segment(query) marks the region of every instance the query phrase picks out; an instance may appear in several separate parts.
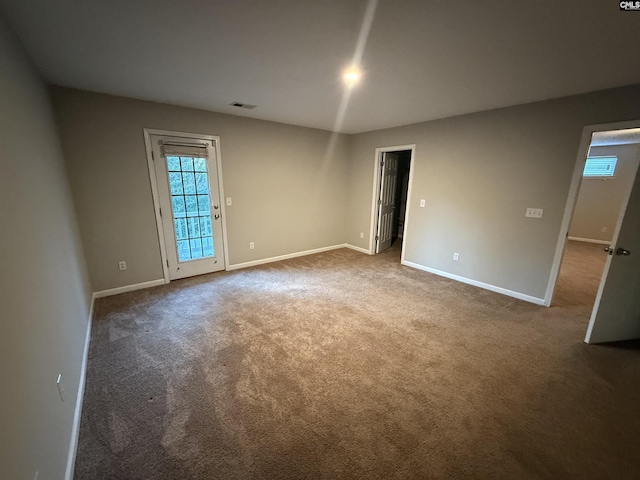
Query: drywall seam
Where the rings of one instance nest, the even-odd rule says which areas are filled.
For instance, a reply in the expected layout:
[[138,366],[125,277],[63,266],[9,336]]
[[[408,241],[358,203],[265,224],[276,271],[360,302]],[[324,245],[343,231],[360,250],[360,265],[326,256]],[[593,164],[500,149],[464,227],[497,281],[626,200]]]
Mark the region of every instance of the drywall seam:
[[408,261],[402,261],[402,264],[414,268],[431,273],[467,284],[482,288],[488,290],[508,296],[539,305],[544,305],[544,299],[532,296],[482,282],[471,279],[446,272],[435,269]]
[[93,294],[90,307],[88,322],[85,338],[83,357],[76,399],[76,405],[74,414],[66,472],[65,476],[65,480],[72,480],[73,476],[78,446],[80,430],[81,417],[86,381],[86,376],[93,315],[95,300],[97,295]]
[[104,290],[93,293],[94,298],[100,298],[119,294],[142,289],[148,288],[165,284],[165,279],[156,279],[158,280],[149,281],[136,284],[128,285],[111,289]]

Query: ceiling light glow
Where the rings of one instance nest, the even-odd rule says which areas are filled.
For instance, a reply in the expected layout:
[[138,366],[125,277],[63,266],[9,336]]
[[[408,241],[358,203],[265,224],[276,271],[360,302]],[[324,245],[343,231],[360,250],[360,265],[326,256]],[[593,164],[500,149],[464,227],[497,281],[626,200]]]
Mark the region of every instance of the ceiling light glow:
[[345,71],[343,75],[343,79],[345,83],[348,87],[352,87],[359,83],[362,77],[362,74],[359,68],[355,66],[351,66]]

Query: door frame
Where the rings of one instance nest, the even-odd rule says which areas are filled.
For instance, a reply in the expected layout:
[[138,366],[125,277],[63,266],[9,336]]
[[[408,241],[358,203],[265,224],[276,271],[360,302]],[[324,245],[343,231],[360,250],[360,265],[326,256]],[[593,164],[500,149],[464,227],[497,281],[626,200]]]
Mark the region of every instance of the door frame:
[[405,247],[407,239],[408,227],[408,222],[411,204],[411,196],[414,173],[414,164],[416,144],[408,144],[396,146],[380,147],[375,149],[372,199],[369,250],[369,255],[375,255],[375,237],[377,234],[377,227],[379,219],[378,199],[380,194],[381,182],[381,172],[379,166],[381,156],[386,152],[405,151],[410,149],[411,153],[409,164],[409,174],[406,209],[402,235],[403,239],[401,257],[401,262],[404,262]]
[[144,140],[148,166],[157,231],[160,248],[162,270],[165,284],[170,283],[167,252],[164,237],[164,233],[160,211],[159,190],[157,182],[156,171],[153,156],[151,140],[151,135],[168,136],[196,140],[212,141],[216,156],[216,166],[218,177],[218,186],[220,198],[222,238],[223,238],[223,250],[225,265],[225,270],[229,270],[229,260],[226,217],[225,205],[226,203],[224,195],[222,171],[222,163],[220,143],[220,137],[210,135],[190,133],[155,129],[143,128]]
[[[568,233],[582,182],[584,165],[590,148],[593,133],[601,131],[618,130],[634,128],[640,128],[640,120],[634,120],[601,124],[590,125],[584,126],[575,163],[571,184],[566,203],[549,280],[543,305],[547,307],[551,306],[568,238]],[[623,203],[623,208],[613,233],[612,244],[616,241],[619,233],[621,219],[624,215],[631,191],[631,188]],[[589,330],[594,317],[593,313],[599,305],[600,297],[600,289],[592,313]],[[608,260],[603,273],[603,280],[608,273],[610,260]]]

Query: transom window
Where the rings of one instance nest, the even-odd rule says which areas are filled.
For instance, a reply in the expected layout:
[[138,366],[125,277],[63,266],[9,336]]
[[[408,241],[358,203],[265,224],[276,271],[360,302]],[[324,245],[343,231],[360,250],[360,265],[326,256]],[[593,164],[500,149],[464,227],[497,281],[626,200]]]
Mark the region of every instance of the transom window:
[[584,177],[613,177],[615,173],[617,162],[617,156],[594,156],[587,158],[583,174]]

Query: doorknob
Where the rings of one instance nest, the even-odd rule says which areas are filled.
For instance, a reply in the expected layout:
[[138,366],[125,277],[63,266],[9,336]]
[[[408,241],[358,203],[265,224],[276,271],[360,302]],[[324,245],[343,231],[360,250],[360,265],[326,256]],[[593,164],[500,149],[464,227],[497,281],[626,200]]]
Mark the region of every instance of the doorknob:
[[219,214],[215,214],[214,216],[214,220],[215,218],[216,220],[220,218],[220,215]]
[[213,205],[214,209],[218,209],[220,207],[217,205]]
[[611,246],[607,246],[602,249],[610,255],[614,254],[613,253],[613,248],[612,250]]
[[616,255],[621,255],[628,256],[632,253],[630,251],[623,248],[619,248],[615,251]]

